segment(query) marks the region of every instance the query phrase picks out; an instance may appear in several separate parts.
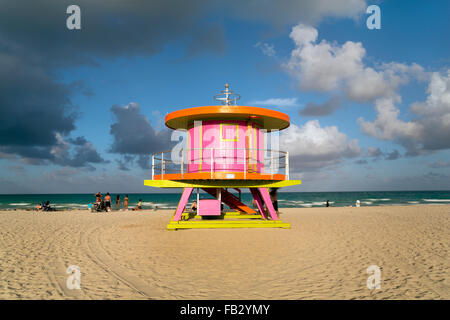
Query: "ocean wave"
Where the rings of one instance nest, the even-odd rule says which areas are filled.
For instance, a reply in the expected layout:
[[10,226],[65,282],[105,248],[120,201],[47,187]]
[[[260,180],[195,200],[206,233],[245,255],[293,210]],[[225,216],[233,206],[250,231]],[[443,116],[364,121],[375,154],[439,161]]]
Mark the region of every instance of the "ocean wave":
[[369,204],[373,204],[373,202],[372,201],[364,201],[360,203],[371,205]]
[[307,207],[311,207],[314,205],[311,203],[304,203],[299,205],[302,205],[300,206]]
[[374,202],[377,201],[391,201],[391,199],[389,198],[380,198],[376,199],[364,199],[366,200]]
[[31,205],[31,203],[9,203],[9,205],[14,206],[22,206]]
[[413,204],[418,204],[421,202],[417,201],[408,201],[408,203]]
[[422,199],[423,201],[430,202],[450,202],[450,199]]
[[51,208],[52,207],[59,208],[67,208],[72,209],[83,208],[87,208],[88,206],[88,204],[72,203],[50,203]]

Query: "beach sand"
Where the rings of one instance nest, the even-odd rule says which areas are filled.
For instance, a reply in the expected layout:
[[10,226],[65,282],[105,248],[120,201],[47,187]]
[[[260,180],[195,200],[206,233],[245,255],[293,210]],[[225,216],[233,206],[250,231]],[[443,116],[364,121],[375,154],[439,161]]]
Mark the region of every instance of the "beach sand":
[[[173,211],[114,212],[109,214],[72,211],[43,213],[20,211],[0,211],[0,299],[324,299],[450,299],[450,293],[450,205],[418,205],[414,206],[399,206],[281,209],[281,219],[291,223],[291,229],[210,229],[169,231],[165,229]],[[69,265],[78,265],[81,271],[81,290],[69,290],[66,285],[67,275],[66,270]],[[366,270],[371,264],[381,267],[381,289],[369,290],[366,285],[368,275]]]

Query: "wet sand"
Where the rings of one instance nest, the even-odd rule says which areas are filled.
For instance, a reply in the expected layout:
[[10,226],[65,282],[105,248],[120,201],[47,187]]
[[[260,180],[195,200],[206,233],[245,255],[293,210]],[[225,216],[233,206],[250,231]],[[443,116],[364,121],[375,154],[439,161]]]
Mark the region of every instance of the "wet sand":
[[[211,229],[168,231],[164,228],[171,218],[172,211],[113,212],[108,214],[83,211],[70,211],[43,213],[20,211],[0,211],[0,299],[450,299],[450,205],[417,205],[350,208],[316,208],[282,209],[281,219],[291,223],[291,229]],[[81,271],[81,290],[69,290],[66,285],[67,275],[66,270],[69,265],[78,265]],[[366,285],[368,275],[366,270],[371,264],[381,267],[381,289],[369,290]]]

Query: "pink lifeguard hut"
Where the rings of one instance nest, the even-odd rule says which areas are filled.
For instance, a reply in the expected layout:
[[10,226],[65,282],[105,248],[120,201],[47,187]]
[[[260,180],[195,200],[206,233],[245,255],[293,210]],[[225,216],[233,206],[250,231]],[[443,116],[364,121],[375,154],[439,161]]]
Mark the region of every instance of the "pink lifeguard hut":
[[[232,92],[226,83],[225,89],[215,97],[222,105],[196,107],[179,110],[168,114],[165,119],[166,126],[173,129],[186,131],[186,135],[180,148],[152,154],[152,180],[145,180],[144,185],[162,188],[183,188],[181,199],[171,221],[166,228],[170,230],[189,228],[229,228],[274,227],[289,228],[290,224],[279,220],[271,201],[268,188],[277,188],[300,184],[301,180],[289,180],[289,155],[287,151],[280,151],[277,147],[266,148],[274,131],[283,130],[290,125],[289,115],[265,108],[235,105],[240,95]],[[248,188],[254,200],[255,206],[247,205],[242,201],[241,188]],[[193,211],[187,206],[194,189],[197,193],[197,210]],[[209,199],[200,199],[200,190],[203,190]],[[224,211],[222,203],[233,210]]]

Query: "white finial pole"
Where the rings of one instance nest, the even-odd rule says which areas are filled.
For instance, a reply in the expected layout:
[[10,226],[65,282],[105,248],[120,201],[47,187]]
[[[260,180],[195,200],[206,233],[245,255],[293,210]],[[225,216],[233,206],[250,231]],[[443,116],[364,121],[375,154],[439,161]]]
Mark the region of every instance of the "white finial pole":
[[225,90],[222,90],[220,94],[214,96],[214,99],[218,101],[221,101],[222,104],[227,106],[236,105],[236,101],[240,99],[240,95],[233,92],[234,91],[229,90],[229,85],[227,82],[225,85]]

